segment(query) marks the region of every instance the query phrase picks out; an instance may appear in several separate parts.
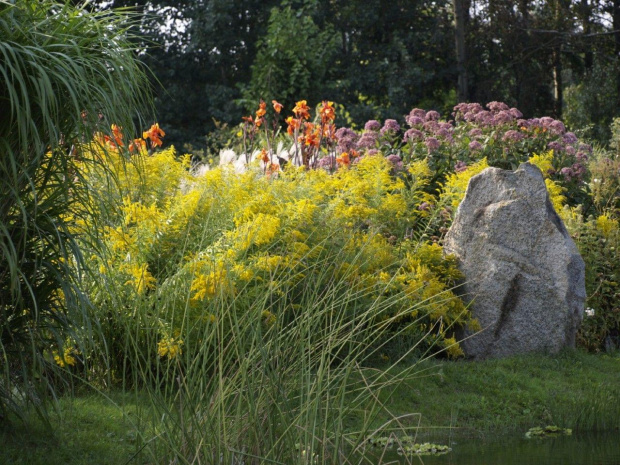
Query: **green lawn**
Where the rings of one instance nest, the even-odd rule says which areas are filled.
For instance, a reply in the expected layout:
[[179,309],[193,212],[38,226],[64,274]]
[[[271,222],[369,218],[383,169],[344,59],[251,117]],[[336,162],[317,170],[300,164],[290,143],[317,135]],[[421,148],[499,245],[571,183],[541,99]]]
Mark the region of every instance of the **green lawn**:
[[[477,362],[465,361],[450,362],[430,360],[417,366],[414,374],[408,376],[405,382],[394,389],[382,393],[381,399],[392,414],[420,413],[407,421],[411,424],[420,424],[430,429],[456,427],[449,434],[457,432],[476,435],[501,434],[526,431],[533,426],[555,425],[580,430],[607,430],[620,429],[620,353],[595,355],[577,351],[567,351],[555,356],[533,355]],[[387,412],[383,418],[378,419],[378,424],[389,419]]]
[[[444,437],[455,434],[479,436],[506,434],[522,434],[533,426],[555,425],[580,430],[612,430],[620,428],[620,354],[596,355],[570,350],[557,356],[526,356],[479,362],[460,361],[452,362],[431,360],[418,364],[403,384],[377,392],[386,409],[376,421],[379,426],[392,416],[419,413],[400,420],[406,426],[420,423],[424,428],[419,432],[424,436]],[[146,396],[141,395],[138,403],[136,395],[114,392],[107,397],[100,394],[79,395],[75,398],[62,398],[59,403],[60,415],[52,413],[53,432],[49,433],[33,414],[28,426],[17,421],[0,430],[0,463],[38,465],[146,464],[153,463],[148,453],[138,453],[142,447],[154,434],[145,432],[148,413]],[[358,416],[345,419],[353,431],[365,413],[362,405]],[[155,423],[150,418],[148,430]]]

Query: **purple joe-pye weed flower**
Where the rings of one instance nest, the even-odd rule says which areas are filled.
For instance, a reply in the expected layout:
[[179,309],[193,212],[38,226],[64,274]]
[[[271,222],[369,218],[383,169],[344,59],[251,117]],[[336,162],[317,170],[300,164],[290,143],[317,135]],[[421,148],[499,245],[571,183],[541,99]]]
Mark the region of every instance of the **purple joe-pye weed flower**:
[[365,131],[357,142],[357,147],[360,149],[369,149],[375,147],[377,143],[378,139],[378,133],[374,131],[369,131]]
[[416,116],[407,116],[406,119],[407,124],[411,127],[423,125],[425,120],[423,118]]
[[427,112],[425,117],[426,121],[438,121],[440,117],[440,114],[436,111],[432,110]]
[[527,119],[528,125],[527,127],[543,127],[543,123],[540,118],[532,118],[528,120]]
[[429,120],[431,121],[426,121],[423,126],[426,131],[431,133],[435,133],[439,128],[440,127],[438,122],[433,120]]
[[495,125],[507,124],[512,122],[515,118],[508,112],[510,111],[503,110],[498,112],[494,115],[492,120]]
[[397,132],[400,130],[400,126],[396,120],[392,119],[386,119],[383,126],[380,131],[381,135],[385,135],[387,133],[392,133],[392,134]]
[[572,132],[566,132],[562,137],[562,141],[566,144],[574,144],[578,142],[578,139],[576,135]]
[[507,142],[517,142],[523,139],[524,139],[525,136],[521,133],[515,130],[509,130],[504,133],[504,134],[502,138],[502,141]]
[[376,120],[370,120],[366,122],[364,127],[365,131],[379,131],[381,127],[381,124]]
[[437,139],[433,137],[427,137],[424,142],[427,148],[429,154],[434,151],[438,149],[441,145],[440,141]]
[[558,120],[554,120],[553,122],[549,124],[549,131],[555,134],[559,135],[564,134],[566,130],[565,126],[562,122]]
[[462,161],[458,161],[455,165],[454,167],[454,171],[457,173],[459,173],[464,171],[467,169],[467,165],[466,163]]
[[428,202],[423,202],[416,208],[420,211],[426,211],[430,210],[431,206]]
[[515,119],[519,119],[523,117],[523,115],[518,109],[513,107],[514,108],[510,108],[509,112]]
[[483,126],[492,125],[494,121],[493,119],[493,115],[491,112],[483,110],[475,115],[475,122]]
[[408,116],[414,117],[418,117],[424,119],[426,115],[426,111],[422,109],[416,108],[415,108],[411,110]]
[[552,141],[547,144],[547,147],[557,152],[560,152],[564,150],[565,148],[563,144],[561,142],[557,141]]
[[410,142],[418,142],[424,139],[424,133],[418,129],[412,128],[406,131],[404,135],[403,142],[407,143]]
[[490,102],[486,105],[488,109],[492,112],[496,113],[502,111],[506,111],[511,110],[509,106],[502,102],[495,101],[491,101],[493,102]]
[[528,128],[532,125],[531,120],[519,119],[518,118],[517,125],[518,127],[523,128]]
[[404,167],[402,160],[400,156],[396,154],[393,154],[388,156],[387,155],[386,159],[392,166],[392,167],[396,172],[401,171],[405,168]]
[[579,179],[581,179],[586,172],[586,168],[580,163],[578,162],[573,164],[571,168],[575,176]]
[[335,160],[334,157],[328,155],[318,160],[317,166],[320,168],[330,171],[336,169],[337,165]]
[[468,133],[469,136],[473,138],[474,137],[478,137],[483,136],[483,133],[481,129],[479,128],[472,128]]
[[435,132],[436,137],[437,136],[451,141],[452,139],[452,131],[444,128],[439,127]]
[[357,141],[359,137],[354,131],[348,128],[343,127],[338,129],[335,134],[338,141],[338,147],[341,152],[348,152],[357,149]]
[[588,158],[588,154],[582,151],[578,151],[575,156],[576,160],[579,162],[587,162],[589,157]]
[[483,107],[478,103],[459,103],[453,108],[453,112],[452,114],[457,121],[461,119],[465,119],[467,121],[466,115],[469,114],[471,118],[481,111],[483,111]]
[[576,152],[576,149],[571,145],[569,145],[565,147],[565,153],[570,156],[574,156]]
[[379,154],[380,153],[378,149],[371,149],[366,152],[367,157],[368,156],[375,156]]
[[479,141],[475,140],[473,141],[471,141],[468,146],[471,151],[478,151],[483,149],[483,146]]
[[337,139],[340,139],[346,137],[353,137],[358,135],[351,129],[346,127],[342,127],[337,130],[336,129],[335,135]]
[[464,121],[469,122],[475,122],[477,113],[469,112],[467,113],[465,113],[463,117]]
[[579,145],[579,150],[582,151],[592,154],[593,150],[592,146],[590,144],[586,144],[582,143],[580,144]]

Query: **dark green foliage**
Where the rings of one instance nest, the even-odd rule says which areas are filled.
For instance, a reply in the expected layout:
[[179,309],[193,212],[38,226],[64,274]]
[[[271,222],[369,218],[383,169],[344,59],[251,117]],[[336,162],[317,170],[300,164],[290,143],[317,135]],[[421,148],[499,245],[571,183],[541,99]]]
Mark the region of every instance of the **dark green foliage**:
[[312,14],[317,8],[303,8],[296,10],[288,2],[284,2],[282,8],[274,8],[271,12],[267,34],[258,41],[258,51],[252,69],[252,77],[248,87],[244,92],[247,108],[253,110],[257,105],[259,98],[269,102],[274,98],[290,110],[302,96],[311,96],[313,103],[332,97],[331,83],[329,79],[333,62],[338,50],[338,38],[332,24],[326,24],[321,27],[314,21]]
[[[111,6],[130,5],[143,14],[142,27],[147,60],[162,85],[157,97],[158,118],[168,133],[168,141],[180,148],[187,142],[198,149],[205,146],[204,136],[215,129],[215,121],[235,126],[244,112],[253,112],[259,99],[276,99],[289,107],[297,100],[306,99],[312,106],[325,98],[344,105],[356,125],[370,119],[400,118],[413,107],[435,109],[446,115],[456,102],[456,87],[459,74],[456,61],[453,1],[355,0],[340,3],[333,0],[137,0],[114,0]],[[545,2],[522,0],[518,2],[461,0],[464,10],[464,43],[468,101],[503,101],[520,109],[526,117],[543,114],[560,118],[565,110],[572,130],[590,124],[595,125],[588,135],[605,142],[609,120],[620,113],[618,93],[620,78],[601,80],[601,70],[615,69],[620,48],[620,29],[620,3],[556,0]],[[603,83],[605,95],[595,95]]]

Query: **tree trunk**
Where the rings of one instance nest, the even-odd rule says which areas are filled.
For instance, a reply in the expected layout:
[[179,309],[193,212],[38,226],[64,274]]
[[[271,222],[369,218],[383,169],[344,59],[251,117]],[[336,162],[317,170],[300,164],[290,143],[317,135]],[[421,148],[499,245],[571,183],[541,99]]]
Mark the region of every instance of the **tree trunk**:
[[[620,62],[620,0],[613,0],[613,30],[615,31],[614,36],[615,41],[614,48],[614,52],[616,63]],[[616,82],[617,88],[619,99],[620,97],[620,72],[616,77]]]
[[[588,0],[581,0],[581,7],[582,21],[583,31],[585,35],[591,34],[592,28],[591,30],[592,19],[592,6],[590,5]],[[592,67],[593,63],[593,52],[592,47],[586,46],[584,57],[584,65],[586,72],[590,71]]]
[[555,108],[554,109],[555,117],[559,119],[562,117],[563,97],[563,84],[562,75],[561,52],[561,45],[555,48],[553,52],[553,71],[554,93]]
[[466,24],[468,19],[469,13],[470,0],[453,0],[454,11],[455,15],[455,40],[458,78],[457,89],[457,102],[466,102],[468,99],[468,80],[466,62],[466,46],[465,42],[466,28]]

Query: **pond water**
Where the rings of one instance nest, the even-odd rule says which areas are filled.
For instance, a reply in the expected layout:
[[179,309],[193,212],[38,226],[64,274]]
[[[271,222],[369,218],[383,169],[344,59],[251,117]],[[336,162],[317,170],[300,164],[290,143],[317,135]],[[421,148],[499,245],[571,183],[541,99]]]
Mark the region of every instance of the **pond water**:
[[480,441],[481,440],[461,439],[442,443],[450,446],[453,450],[445,455],[437,456],[425,456],[421,457],[413,456],[408,461],[392,451],[384,456],[383,463],[404,464],[408,463],[430,465],[620,465],[620,431],[594,434],[574,433],[570,436],[540,439],[515,438]]

